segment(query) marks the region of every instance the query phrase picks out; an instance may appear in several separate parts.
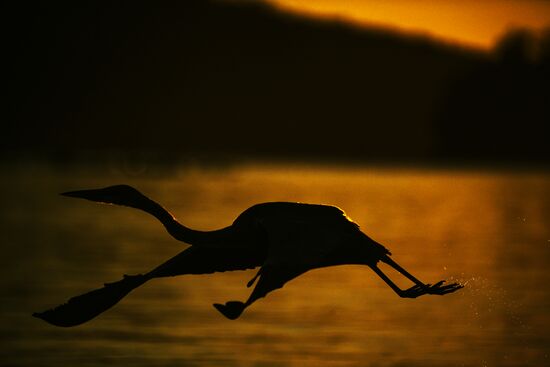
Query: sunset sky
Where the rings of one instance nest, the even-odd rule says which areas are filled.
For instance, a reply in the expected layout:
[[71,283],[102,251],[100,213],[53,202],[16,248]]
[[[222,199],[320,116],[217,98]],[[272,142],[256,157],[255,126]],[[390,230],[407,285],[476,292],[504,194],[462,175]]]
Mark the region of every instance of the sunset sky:
[[492,47],[497,39],[505,33],[507,29],[520,27],[535,30],[539,30],[550,26],[550,1],[532,0],[464,0],[458,1],[424,0],[415,1],[405,0],[281,0],[265,0],[280,8],[329,17],[334,17],[361,23],[378,26],[387,27],[443,39],[450,42],[487,49]]

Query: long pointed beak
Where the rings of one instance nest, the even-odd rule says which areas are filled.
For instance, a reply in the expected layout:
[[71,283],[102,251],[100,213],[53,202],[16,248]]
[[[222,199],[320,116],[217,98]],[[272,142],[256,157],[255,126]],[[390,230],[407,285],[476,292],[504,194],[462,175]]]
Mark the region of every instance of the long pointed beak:
[[83,190],[71,191],[60,193],[60,195],[69,197],[78,198],[84,199],[97,202],[105,202],[105,199],[101,189],[93,189],[89,190]]
[[94,190],[79,190],[77,191],[71,191],[60,193],[60,195],[64,196],[82,198],[86,198],[90,196],[90,191],[96,191]]

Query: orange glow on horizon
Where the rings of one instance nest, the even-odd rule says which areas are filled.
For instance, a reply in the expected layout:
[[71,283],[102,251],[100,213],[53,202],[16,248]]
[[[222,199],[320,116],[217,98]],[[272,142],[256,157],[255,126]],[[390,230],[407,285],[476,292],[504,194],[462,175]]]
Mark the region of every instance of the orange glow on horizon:
[[368,1],[364,0],[264,0],[280,9],[326,18],[335,18],[350,22],[394,29],[409,33],[425,35],[446,40],[448,42],[485,49],[491,49],[496,41],[512,28],[526,28],[531,30],[538,31],[550,26],[550,2],[537,0],[491,0],[477,1],[473,0],[453,1],[431,0],[410,1],[404,0],[385,1],[379,0]]

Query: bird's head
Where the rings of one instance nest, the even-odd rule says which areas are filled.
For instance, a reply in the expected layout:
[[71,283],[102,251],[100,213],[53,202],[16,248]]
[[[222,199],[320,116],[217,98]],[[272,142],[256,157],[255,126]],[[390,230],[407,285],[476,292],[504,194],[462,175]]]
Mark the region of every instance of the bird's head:
[[100,189],[80,190],[61,193],[61,195],[71,197],[86,199],[92,201],[103,203],[120,205],[132,207],[141,208],[144,203],[148,201],[147,197],[146,197],[137,190],[130,186],[126,185],[116,185]]

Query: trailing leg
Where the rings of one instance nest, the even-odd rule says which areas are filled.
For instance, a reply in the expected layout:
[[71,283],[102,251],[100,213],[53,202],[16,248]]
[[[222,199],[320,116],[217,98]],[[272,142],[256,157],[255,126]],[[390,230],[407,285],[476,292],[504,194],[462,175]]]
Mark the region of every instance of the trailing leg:
[[410,280],[417,285],[422,287],[426,285],[408,272],[387,255],[383,257],[382,256],[381,261],[387,264],[409,279]]
[[443,285],[445,282],[444,280],[440,281],[433,285],[424,283],[419,280],[386,255],[380,259],[381,261],[389,265],[413,282],[415,285],[409,289],[403,290],[396,285],[375,265],[370,265],[371,269],[385,281],[400,297],[407,298],[415,298],[425,294],[442,295],[454,292],[459,289],[463,288],[462,284],[454,283]]

